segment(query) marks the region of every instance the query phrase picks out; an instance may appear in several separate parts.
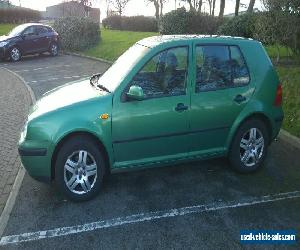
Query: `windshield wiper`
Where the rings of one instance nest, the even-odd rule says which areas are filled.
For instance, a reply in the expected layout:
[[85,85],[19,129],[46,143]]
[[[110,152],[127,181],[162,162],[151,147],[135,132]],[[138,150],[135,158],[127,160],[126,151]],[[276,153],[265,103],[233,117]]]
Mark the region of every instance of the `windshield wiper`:
[[104,86],[100,84],[97,84],[96,87],[109,93],[111,93],[109,89]]
[[97,74],[93,75],[90,79],[90,84],[94,87],[105,91],[109,93],[111,93],[106,87],[98,83],[99,78],[101,77],[102,73]]

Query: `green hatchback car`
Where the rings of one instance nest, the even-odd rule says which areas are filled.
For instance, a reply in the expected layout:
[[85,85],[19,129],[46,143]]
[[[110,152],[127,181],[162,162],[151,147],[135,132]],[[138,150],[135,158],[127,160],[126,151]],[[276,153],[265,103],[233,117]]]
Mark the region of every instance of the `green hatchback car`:
[[79,201],[91,199],[99,192],[105,174],[132,168],[142,168],[216,157],[228,156],[232,167],[239,172],[248,173],[257,170],[262,164],[266,156],[268,146],[278,134],[283,120],[281,84],[269,58],[260,42],[250,39],[214,36],[175,35],[150,37],[138,42],[124,53],[104,74],[94,75],[91,79],[70,83],[47,93],[34,106],[23,129],[19,143],[19,153],[24,166],[33,178],[43,181],[55,181],[61,191],[71,200]]

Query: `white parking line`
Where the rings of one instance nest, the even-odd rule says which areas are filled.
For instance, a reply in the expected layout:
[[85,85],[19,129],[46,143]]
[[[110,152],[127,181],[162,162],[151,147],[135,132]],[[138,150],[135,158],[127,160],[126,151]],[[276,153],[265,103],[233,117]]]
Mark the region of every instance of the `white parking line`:
[[35,241],[43,239],[58,237],[81,233],[107,228],[138,223],[162,219],[191,214],[207,212],[208,211],[215,211],[225,209],[242,207],[284,200],[291,199],[300,198],[300,191],[275,194],[259,197],[255,197],[240,201],[219,202],[206,205],[199,205],[161,211],[157,211],[145,213],[141,213],[128,216],[115,218],[106,220],[102,220],[86,224],[67,227],[64,227],[41,231],[25,233],[16,235],[5,236],[1,238],[0,245],[1,246],[12,244],[17,244],[23,242]]
[[76,75],[77,76],[67,76],[60,78],[55,78],[57,77],[51,78],[38,80],[34,80],[32,81],[26,82],[27,84],[36,83],[46,82],[56,80],[70,79],[81,78],[85,78],[89,76],[90,75],[84,75],[80,76]]
[[60,67],[60,68],[63,67],[71,67],[71,65],[58,65],[54,66],[51,66],[41,67],[30,69],[26,69],[14,71],[16,73],[26,72],[33,71],[43,70],[46,69]]

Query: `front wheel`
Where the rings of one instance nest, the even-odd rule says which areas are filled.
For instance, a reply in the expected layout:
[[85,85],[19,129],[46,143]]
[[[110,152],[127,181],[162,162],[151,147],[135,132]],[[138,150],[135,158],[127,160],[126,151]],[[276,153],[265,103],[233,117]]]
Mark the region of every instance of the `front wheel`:
[[69,199],[75,201],[82,201],[89,200],[96,196],[100,191],[105,169],[104,161],[98,145],[91,138],[84,136],[76,136],[65,142],[58,152],[55,168],[56,174],[56,183],[63,194]]
[[18,49],[20,48],[14,47],[10,50],[10,58],[12,62],[16,62],[20,60],[21,58],[21,51]]
[[241,173],[248,173],[253,172],[260,168],[266,156],[269,143],[269,135],[267,129],[265,125],[261,120],[255,119],[251,119],[242,124],[238,130],[233,140],[229,153],[229,159],[232,167],[237,171]]

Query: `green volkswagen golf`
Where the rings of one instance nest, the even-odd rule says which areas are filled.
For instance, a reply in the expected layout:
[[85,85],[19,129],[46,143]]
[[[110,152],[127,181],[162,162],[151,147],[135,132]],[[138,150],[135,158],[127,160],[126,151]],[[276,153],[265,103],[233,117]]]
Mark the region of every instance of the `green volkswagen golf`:
[[38,180],[50,182],[55,181],[61,191],[71,200],[79,201],[91,199],[99,192],[105,174],[136,168],[169,165],[180,162],[228,156],[231,166],[239,172],[250,173],[262,166],[269,145],[278,134],[283,120],[281,84],[269,58],[260,42],[250,39],[214,36],[195,36],[178,35],[174,36],[159,36],[147,38],[138,42],[124,53],[104,74],[94,75],[91,79],[70,83],[47,93],[34,106],[23,129],[19,143],[19,153],[24,166],[32,177]]

